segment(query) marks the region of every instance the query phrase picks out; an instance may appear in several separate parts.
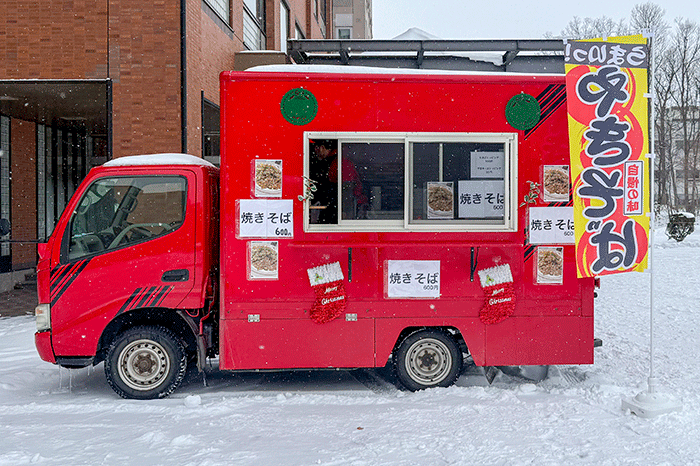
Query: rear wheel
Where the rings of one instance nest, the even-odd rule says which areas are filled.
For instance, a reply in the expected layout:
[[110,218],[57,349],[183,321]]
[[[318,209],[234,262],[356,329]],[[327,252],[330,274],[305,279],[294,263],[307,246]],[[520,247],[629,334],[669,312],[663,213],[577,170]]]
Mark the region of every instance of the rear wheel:
[[141,326],[128,330],[115,339],[108,351],[105,363],[105,372],[108,383],[116,393],[125,398],[142,399],[162,398],[172,393],[179,385],[184,377],[187,366],[186,352],[182,344],[173,333],[163,327],[151,326]]
[[439,330],[422,330],[407,337],[400,345],[396,351],[394,359],[395,369],[398,378],[402,385],[408,389],[414,391],[437,386],[444,387],[452,385],[456,380],[460,372],[462,364],[462,354],[457,343],[453,337]]

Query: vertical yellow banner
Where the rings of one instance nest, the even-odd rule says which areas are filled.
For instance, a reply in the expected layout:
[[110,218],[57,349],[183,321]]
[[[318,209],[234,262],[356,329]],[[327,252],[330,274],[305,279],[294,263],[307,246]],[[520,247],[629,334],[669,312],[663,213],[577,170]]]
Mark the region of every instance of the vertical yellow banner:
[[598,40],[567,42],[565,60],[571,171],[573,186],[577,273],[580,278],[631,271],[643,271],[647,268],[649,239],[650,186],[648,131],[649,133],[647,83],[649,56],[646,38],[639,35]]

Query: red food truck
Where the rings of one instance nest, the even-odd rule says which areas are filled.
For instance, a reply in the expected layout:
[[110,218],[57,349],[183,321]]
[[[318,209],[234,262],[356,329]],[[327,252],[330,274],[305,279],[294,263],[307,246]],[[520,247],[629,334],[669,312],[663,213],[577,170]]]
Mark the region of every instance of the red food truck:
[[47,242],[39,245],[36,347],[43,360],[73,369],[103,362],[108,383],[121,396],[140,399],[166,396],[178,387],[190,362],[202,370],[208,357],[218,357],[218,368],[233,371],[383,367],[392,363],[399,382],[410,390],[453,384],[466,360],[483,367],[593,363],[593,279],[577,279],[575,267],[564,76],[334,71],[329,68],[289,68],[221,74],[221,170],[194,156],[171,154],[122,157],[92,170],[74,195]]

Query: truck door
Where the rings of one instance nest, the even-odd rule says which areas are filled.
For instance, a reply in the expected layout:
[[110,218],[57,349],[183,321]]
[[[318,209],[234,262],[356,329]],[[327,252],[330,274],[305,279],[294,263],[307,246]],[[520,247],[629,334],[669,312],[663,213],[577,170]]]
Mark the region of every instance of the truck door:
[[176,308],[192,288],[195,277],[195,174],[186,170],[170,170],[163,175],[145,174],[123,175],[129,170],[120,170],[119,175],[106,174],[93,180],[77,201],[68,205],[73,211],[61,234],[60,250],[53,251],[50,289],[54,351],[57,356],[94,356],[99,337],[105,326],[117,315],[144,308]]

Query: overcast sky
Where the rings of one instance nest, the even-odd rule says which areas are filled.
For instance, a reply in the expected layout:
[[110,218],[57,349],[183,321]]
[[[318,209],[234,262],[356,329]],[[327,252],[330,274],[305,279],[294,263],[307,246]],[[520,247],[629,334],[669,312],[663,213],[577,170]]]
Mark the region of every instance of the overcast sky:
[[[375,39],[390,39],[413,27],[417,27],[442,39],[515,38],[542,38],[547,31],[558,35],[574,16],[584,18],[606,16],[615,20],[629,19],[633,6],[646,1],[611,0],[561,1],[548,0],[532,2],[520,0],[490,0],[486,1],[462,0],[372,0],[373,16],[373,34]],[[661,6],[666,11],[665,18],[671,26],[675,18],[683,17],[700,23],[700,0],[666,0],[653,2]]]

